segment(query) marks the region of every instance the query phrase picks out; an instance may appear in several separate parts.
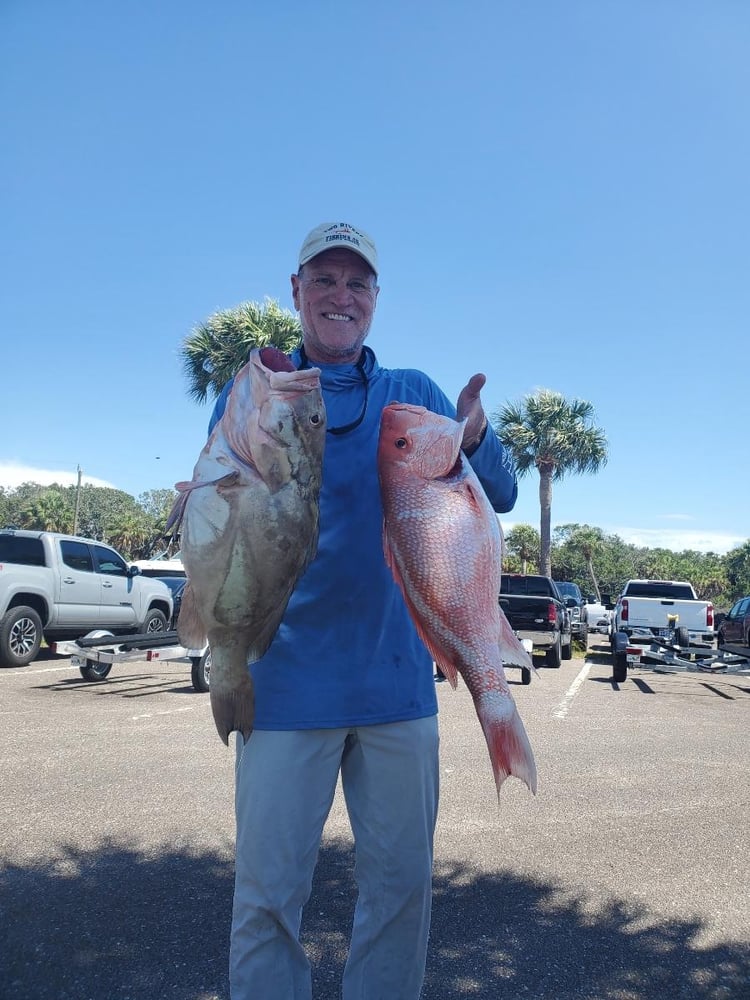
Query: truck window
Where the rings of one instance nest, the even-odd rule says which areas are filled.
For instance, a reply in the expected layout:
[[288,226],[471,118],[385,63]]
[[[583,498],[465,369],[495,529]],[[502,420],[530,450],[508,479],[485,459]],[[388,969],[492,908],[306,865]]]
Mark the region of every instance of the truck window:
[[120,556],[114,551],[103,546],[95,545],[93,548],[97,565],[97,572],[107,574],[121,576],[127,576],[128,572],[128,566]]
[[88,572],[94,572],[93,563],[88,545],[77,541],[61,540],[60,544],[62,560],[65,565],[77,571]]
[[624,596],[629,597],[658,598],[670,600],[693,600],[694,596],[689,586],[684,586],[652,582],[630,584]]
[[23,537],[7,534],[0,534],[0,563],[9,563],[30,566],[45,566],[44,548],[41,539],[37,538]]

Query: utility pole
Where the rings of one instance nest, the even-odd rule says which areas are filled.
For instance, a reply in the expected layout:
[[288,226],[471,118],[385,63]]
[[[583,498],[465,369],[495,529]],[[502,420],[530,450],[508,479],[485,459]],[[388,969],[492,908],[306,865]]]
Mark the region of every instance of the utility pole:
[[74,514],[73,535],[77,535],[78,533],[79,508],[80,500],[81,482],[82,472],[80,465],[77,465],[77,486],[76,490]]

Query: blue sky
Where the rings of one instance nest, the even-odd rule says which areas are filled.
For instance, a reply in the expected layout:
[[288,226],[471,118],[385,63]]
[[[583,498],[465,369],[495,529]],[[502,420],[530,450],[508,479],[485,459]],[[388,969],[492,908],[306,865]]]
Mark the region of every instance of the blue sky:
[[[189,477],[205,437],[209,408],[190,401],[178,351],[185,337],[212,312],[268,296],[291,308],[289,280],[304,233],[321,221],[349,221],[373,234],[381,257],[380,298],[369,342],[385,366],[423,368],[454,398],[474,371],[486,372],[485,405],[488,413],[543,386],[592,403],[611,455],[604,472],[554,484],[552,523],[589,523],[634,543],[724,552],[748,539],[747,339],[750,310],[750,6],[742,0],[513,0],[355,4],[324,0],[94,3],[77,0],[4,0],[0,4],[0,86],[2,90],[0,305],[4,369],[0,383],[0,484],[83,475],[138,495]],[[522,479],[518,505],[502,522],[539,524],[538,476]]]

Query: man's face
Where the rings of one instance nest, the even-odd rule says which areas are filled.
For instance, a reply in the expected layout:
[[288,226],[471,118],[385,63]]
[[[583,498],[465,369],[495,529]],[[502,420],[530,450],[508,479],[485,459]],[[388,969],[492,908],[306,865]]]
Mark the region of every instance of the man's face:
[[343,248],[335,248],[319,254],[303,266],[301,275],[291,275],[294,306],[299,312],[303,333],[305,350],[310,361],[321,363],[346,363],[356,361],[369,331],[379,290],[374,273],[366,262],[358,254]]

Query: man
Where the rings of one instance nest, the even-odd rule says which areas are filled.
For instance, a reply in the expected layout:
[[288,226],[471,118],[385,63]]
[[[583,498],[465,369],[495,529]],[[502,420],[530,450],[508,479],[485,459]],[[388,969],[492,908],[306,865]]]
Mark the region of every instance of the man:
[[[230,958],[231,1000],[311,1000],[311,968],[298,939],[303,907],[308,898],[322,834],[340,773],[355,844],[358,894],[350,950],[343,977],[342,1000],[418,1000],[423,982],[430,920],[433,842],[438,800],[438,724],[432,660],[419,639],[382,553],[382,521],[376,457],[381,411],[391,401],[409,402],[467,421],[462,444],[496,511],[511,510],[518,491],[511,458],[488,426],[479,395],[486,377],[474,374],[460,394],[456,409],[428,376],[417,370],[384,370],[365,345],[379,295],[377,253],[370,236],[346,223],[316,226],[301,246],[298,271],[291,276],[292,295],[303,329],[303,346],[291,356],[297,367],[319,366],[328,424],[320,505],[320,535],[317,556],[297,585],[270,649],[251,669],[255,687],[255,729],[246,745],[239,738],[236,772],[236,870]],[[229,385],[218,399],[211,426],[222,416]]]

